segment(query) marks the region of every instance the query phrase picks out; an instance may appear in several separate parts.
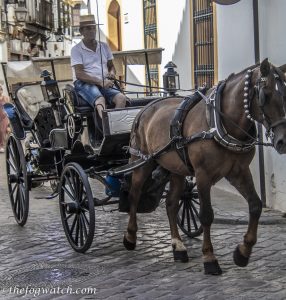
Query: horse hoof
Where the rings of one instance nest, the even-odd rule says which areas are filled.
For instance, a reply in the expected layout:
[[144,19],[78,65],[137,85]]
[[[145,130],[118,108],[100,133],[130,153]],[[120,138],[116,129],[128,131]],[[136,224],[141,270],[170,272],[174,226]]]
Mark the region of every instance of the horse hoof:
[[174,262],[175,261],[179,261],[184,263],[189,261],[188,254],[187,256],[187,252],[186,250],[184,251],[177,251],[173,249]]
[[136,246],[136,242],[134,243],[128,241],[124,235],[124,237],[123,241],[124,247],[128,250],[134,250]]
[[235,264],[240,267],[244,267],[248,265],[249,257],[246,257],[242,255],[239,249],[239,247],[238,245],[233,253],[233,259]]
[[217,260],[209,262],[204,262],[204,266],[205,274],[208,275],[221,275],[222,273],[222,271],[219,265]]

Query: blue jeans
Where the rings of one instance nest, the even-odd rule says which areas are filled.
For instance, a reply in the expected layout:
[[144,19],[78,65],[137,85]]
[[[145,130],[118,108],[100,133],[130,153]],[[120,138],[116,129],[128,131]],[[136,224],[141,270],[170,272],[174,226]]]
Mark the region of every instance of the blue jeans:
[[113,102],[113,97],[120,93],[121,92],[117,90],[112,88],[105,88],[99,87],[93,84],[86,83],[80,80],[76,80],[74,83],[75,91],[86,101],[92,106],[94,107],[97,99],[101,97],[104,97],[107,103],[107,104],[111,105]]

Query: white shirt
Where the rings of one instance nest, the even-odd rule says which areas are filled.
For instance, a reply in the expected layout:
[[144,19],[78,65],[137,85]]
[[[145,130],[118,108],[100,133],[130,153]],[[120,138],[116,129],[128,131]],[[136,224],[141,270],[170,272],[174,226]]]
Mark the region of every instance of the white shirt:
[[[96,51],[91,50],[84,45],[83,41],[81,41],[71,49],[71,63],[73,75],[73,81],[77,80],[76,79],[74,67],[75,65],[82,64],[85,72],[89,75],[98,79],[103,80],[102,75],[103,72],[103,77],[106,77],[108,73],[107,65],[107,61],[113,59],[112,53],[109,47],[106,43],[102,42],[97,42],[97,46]],[[101,64],[101,59],[102,61],[102,67]]]

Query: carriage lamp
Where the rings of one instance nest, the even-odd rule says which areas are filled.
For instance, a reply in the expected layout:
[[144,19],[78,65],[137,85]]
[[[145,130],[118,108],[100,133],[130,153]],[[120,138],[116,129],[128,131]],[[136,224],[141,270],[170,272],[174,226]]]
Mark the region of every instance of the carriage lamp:
[[166,68],[168,70],[164,73],[163,78],[163,82],[164,90],[165,90],[171,95],[175,95],[176,91],[180,88],[180,84],[179,75],[174,69],[178,67],[171,61],[163,68]]
[[41,72],[41,78],[43,78],[43,80],[40,85],[43,94],[44,100],[52,103],[56,101],[60,98],[60,92],[59,90],[57,81],[51,78],[51,74],[49,71],[45,70]]

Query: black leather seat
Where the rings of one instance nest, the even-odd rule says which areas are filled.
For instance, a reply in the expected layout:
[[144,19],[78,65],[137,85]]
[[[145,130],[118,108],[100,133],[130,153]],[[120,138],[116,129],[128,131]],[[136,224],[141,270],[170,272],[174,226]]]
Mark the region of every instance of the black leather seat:
[[94,108],[79,95],[76,92],[73,86],[69,84],[68,83],[65,87],[65,91],[70,99],[73,105],[75,112],[76,113],[85,114],[94,112]]

